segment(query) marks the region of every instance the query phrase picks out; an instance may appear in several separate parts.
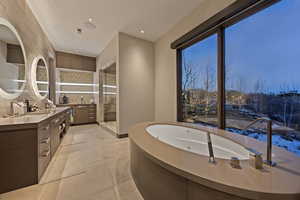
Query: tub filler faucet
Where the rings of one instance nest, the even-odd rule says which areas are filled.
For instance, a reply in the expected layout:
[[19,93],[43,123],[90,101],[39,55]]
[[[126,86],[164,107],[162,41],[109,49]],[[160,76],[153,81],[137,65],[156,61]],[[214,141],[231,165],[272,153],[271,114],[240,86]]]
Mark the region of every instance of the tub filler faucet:
[[211,136],[209,132],[207,132],[207,139],[209,154],[209,163],[216,164],[216,163],[214,155],[212,143]]
[[243,130],[244,131],[245,131],[251,127],[253,125],[259,122],[266,121],[267,123],[267,160],[264,161],[264,163],[270,166],[276,166],[276,163],[272,161],[272,120],[268,118],[259,118],[255,120],[247,125]]

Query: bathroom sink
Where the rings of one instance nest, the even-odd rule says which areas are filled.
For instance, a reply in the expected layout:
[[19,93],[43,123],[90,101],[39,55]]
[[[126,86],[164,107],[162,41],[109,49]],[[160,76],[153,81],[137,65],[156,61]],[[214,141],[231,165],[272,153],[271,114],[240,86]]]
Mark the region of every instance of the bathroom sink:
[[53,112],[55,112],[55,110],[39,110],[41,111],[29,112],[25,114],[28,115],[36,115],[49,114]]

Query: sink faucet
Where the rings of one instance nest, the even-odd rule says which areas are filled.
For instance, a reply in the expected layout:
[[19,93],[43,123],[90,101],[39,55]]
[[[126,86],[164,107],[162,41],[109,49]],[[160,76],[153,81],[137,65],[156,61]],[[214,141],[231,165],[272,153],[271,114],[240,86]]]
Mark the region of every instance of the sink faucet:
[[16,101],[11,101],[10,104],[10,115],[12,116],[19,115],[19,113],[16,114],[15,112],[14,105],[16,105],[20,107],[21,107],[23,106]]
[[212,142],[211,137],[209,132],[207,132],[207,139],[209,154],[209,163],[216,164],[216,163],[213,150]]
[[263,162],[266,162],[264,163],[270,166],[276,166],[276,163],[272,161],[272,120],[268,118],[262,117],[264,118],[259,118],[255,120],[249,124],[243,129],[244,131],[248,129],[253,125],[259,122],[266,121],[267,123],[267,160]]

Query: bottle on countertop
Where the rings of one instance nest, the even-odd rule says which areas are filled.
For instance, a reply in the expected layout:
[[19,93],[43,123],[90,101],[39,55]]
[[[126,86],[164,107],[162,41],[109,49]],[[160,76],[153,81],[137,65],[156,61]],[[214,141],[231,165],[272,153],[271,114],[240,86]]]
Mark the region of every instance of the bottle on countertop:
[[68,104],[69,103],[69,99],[64,93],[62,100],[63,98],[63,104]]
[[27,98],[24,102],[26,106],[26,112],[31,112],[31,108],[30,103],[28,99]]

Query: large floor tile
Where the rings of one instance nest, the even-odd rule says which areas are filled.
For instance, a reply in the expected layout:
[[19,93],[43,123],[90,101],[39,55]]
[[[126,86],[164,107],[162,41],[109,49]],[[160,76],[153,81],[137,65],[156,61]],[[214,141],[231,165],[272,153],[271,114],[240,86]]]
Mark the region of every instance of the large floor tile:
[[40,185],[35,185],[33,186],[32,186],[21,189],[7,193],[3,194],[0,195],[0,199],[3,200],[39,200],[41,195],[42,190],[42,186]]
[[19,190],[14,191],[9,193],[0,195],[0,200],[143,200],[137,189],[132,179],[130,171],[130,167],[129,144],[128,139],[118,139],[110,133],[96,125],[72,126],[54,156],[39,184]]
[[115,186],[115,189],[118,196],[118,200],[143,200],[143,198],[137,189],[135,184],[133,180],[129,180],[129,181],[124,182]]

